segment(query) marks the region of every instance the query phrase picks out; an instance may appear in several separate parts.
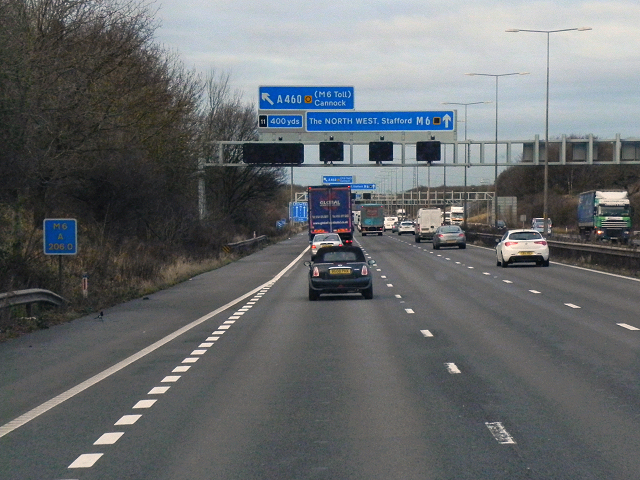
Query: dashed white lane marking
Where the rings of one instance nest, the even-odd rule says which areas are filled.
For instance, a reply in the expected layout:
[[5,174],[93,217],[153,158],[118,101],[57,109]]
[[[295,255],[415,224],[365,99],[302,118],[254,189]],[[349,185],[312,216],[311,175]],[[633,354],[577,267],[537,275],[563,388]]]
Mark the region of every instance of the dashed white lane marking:
[[530,290],[528,291],[534,294],[540,294],[542,293],[536,290]]
[[508,284],[512,284],[513,282],[509,280],[503,280],[503,282]]
[[190,367],[189,365],[182,365],[175,367],[172,371],[172,373],[183,373],[188,371]]
[[266,283],[254,289],[190,323],[107,369],[31,410],[17,418],[5,424],[0,426],[0,439],[4,436],[71,398],[128,366],[185,333],[250,297],[260,297],[268,292],[271,286],[291,270],[307,252],[308,248],[303,250],[293,261]]
[[245,312],[243,311],[237,310],[239,311],[234,312],[233,316],[239,316],[244,315]]
[[190,355],[202,355],[206,353],[208,351],[205,349],[198,349],[193,351],[192,351]]
[[400,299],[401,297],[402,299],[402,296],[398,294],[396,294],[395,297],[396,298]]
[[217,330],[213,332],[212,331],[212,335],[221,335],[225,333],[225,332],[221,330]]
[[576,309],[580,309],[581,307],[577,305],[570,303],[567,303],[563,304],[571,308]]
[[181,362],[184,363],[196,363],[198,360],[198,358],[188,357]]
[[637,328],[633,326],[623,323],[617,323],[617,325],[618,325],[629,330],[636,331],[640,330],[640,328]]
[[204,342],[200,344],[198,348],[211,348],[209,347],[213,346],[213,342]]
[[445,363],[444,365],[446,366],[447,370],[450,374],[460,374],[461,372],[455,364],[456,363]]
[[490,276],[492,274],[489,272],[483,272],[483,276],[484,275]]
[[68,467],[69,469],[76,468],[90,468],[104,455],[101,453],[94,453],[92,454],[85,454],[81,455]]
[[136,423],[142,416],[143,415],[125,415],[119,419],[114,425],[116,426],[123,425],[132,425]]
[[214,342],[218,340],[219,340],[220,337],[216,336],[211,336],[206,339],[207,342]]
[[110,432],[102,435],[93,445],[112,445],[116,443],[124,434],[124,432]]
[[516,443],[509,433],[505,429],[501,422],[485,422],[485,424],[490,431],[494,438],[501,444],[514,444]]
[[388,277],[385,275],[381,275],[382,280],[383,279],[386,279]]
[[157,400],[155,399],[151,399],[153,400],[141,400],[136,403],[132,408],[133,409],[146,409],[150,408],[155,404]]
[[160,395],[166,393],[170,388],[170,386],[158,386],[160,387],[155,387],[151,389],[148,393],[150,395]]
[[232,315],[234,316],[230,316],[229,319],[232,320],[236,320],[242,318],[238,315]]
[[416,313],[412,310],[414,309],[409,308],[405,308],[406,313],[409,314],[413,314]]
[[387,284],[387,287],[393,287],[393,284]]
[[175,376],[165,376],[161,382],[164,383],[174,383],[178,381],[181,377],[182,376],[177,375]]
[[433,334],[428,330],[420,330],[424,337],[433,337]]
[[473,266],[469,266],[466,268],[470,269],[474,269],[474,267]]
[[221,325],[217,328],[220,330],[226,330],[230,328],[230,326],[228,325]]

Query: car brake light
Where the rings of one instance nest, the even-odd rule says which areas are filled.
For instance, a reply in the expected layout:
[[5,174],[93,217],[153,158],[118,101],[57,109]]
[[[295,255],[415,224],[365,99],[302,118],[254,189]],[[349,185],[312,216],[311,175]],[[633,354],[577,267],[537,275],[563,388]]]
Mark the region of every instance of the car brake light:
[[313,269],[312,276],[314,277],[318,277],[320,276],[319,272],[318,267],[314,267]]
[[362,267],[361,272],[362,275],[368,275],[368,269],[366,265]]
[[536,241],[533,243],[537,244],[542,245],[547,245],[547,242],[545,241]]
[[508,241],[506,243],[505,241],[505,246],[510,246],[519,244],[517,243],[519,242]]
[[460,237],[464,237],[464,234],[461,233],[457,236]]
[[317,249],[317,246],[316,245],[312,245],[311,249],[312,248],[313,249]]

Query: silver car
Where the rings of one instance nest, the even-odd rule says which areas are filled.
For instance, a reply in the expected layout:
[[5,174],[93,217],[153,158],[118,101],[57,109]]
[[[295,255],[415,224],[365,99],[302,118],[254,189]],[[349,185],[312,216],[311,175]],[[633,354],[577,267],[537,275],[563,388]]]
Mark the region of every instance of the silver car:
[[461,249],[466,249],[466,236],[464,231],[458,225],[445,225],[439,227],[435,230],[432,242],[432,246],[434,250],[440,249],[442,247],[457,247]]

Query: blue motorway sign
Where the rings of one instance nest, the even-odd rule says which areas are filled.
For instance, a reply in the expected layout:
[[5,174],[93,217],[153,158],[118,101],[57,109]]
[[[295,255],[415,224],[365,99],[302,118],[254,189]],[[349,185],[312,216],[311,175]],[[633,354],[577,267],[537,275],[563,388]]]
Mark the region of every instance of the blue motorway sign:
[[339,183],[331,183],[327,186],[343,186],[348,185],[350,186],[352,191],[359,190],[376,190],[376,184],[353,183],[349,184]]
[[301,129],[304,125],[303,114],[261,114],[259,117],[259,128],[296,129]]
[[77,223],[75,219],[45,219],[43,223],[43,233],[44,255],[73,255],[77,254]]
[[350,110],[354,109],[354,87],[339,86],[335,87],[331,86],[320,87],[308,86],[259,86],[259,110]]
[[325,184],[351,184],[353,181],[353,176],[323,176],[322,179],[322,183]]
[[295,202],[290,204],[291,208],[290,209],[290,218],[295,222],[306,222],[308,219],[308,202]]
[[455,131],[455,116],[453,111],[380,112],[363,111],[343,112],[318,112],[314,111],[306,113],[306,132],[369,132],[398,131]]
[[352,190],[376,190],[376,184],[352,184],[351,187]]

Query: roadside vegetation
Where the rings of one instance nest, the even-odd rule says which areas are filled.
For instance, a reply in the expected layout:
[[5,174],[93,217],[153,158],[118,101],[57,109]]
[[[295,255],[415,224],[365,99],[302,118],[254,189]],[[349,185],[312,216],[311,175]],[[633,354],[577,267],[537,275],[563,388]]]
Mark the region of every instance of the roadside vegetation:
[[[36,309],[33,328],[39,328],[146,294],[234,259],[222,250],[226,244],[258,235],[279,236],[275,221],[286,217],[290,193],[282,169],[267,167],[208,167],[198,172],[199,163],[216,163],[219,152],[215,140],[253,140],[257,138],[257,111],[230,87],[230,73],[212,71],[204,77],[186,69],[175,53],[166,50],[153,39],[157,25],[153,4],[131,0],[0,0],[0,241],[0,293],[36,287],[54,291],[69,300],[65,310]],[[75,218],[78,225],[78,255],[51,258],[43,254],[42,227],[44,218]],[[9,320],[8,309],[0,309],[0,329],[6,335],[23,329]],[[224,147],[225,162],[239,163],[239,147]],[[83,274],[88,277],[89,295],[84,299],[81,289]],[[206,208],[202,219],[198,192],[204,193]],[[24,310],[16,309],[10,317],[25,316]]]

